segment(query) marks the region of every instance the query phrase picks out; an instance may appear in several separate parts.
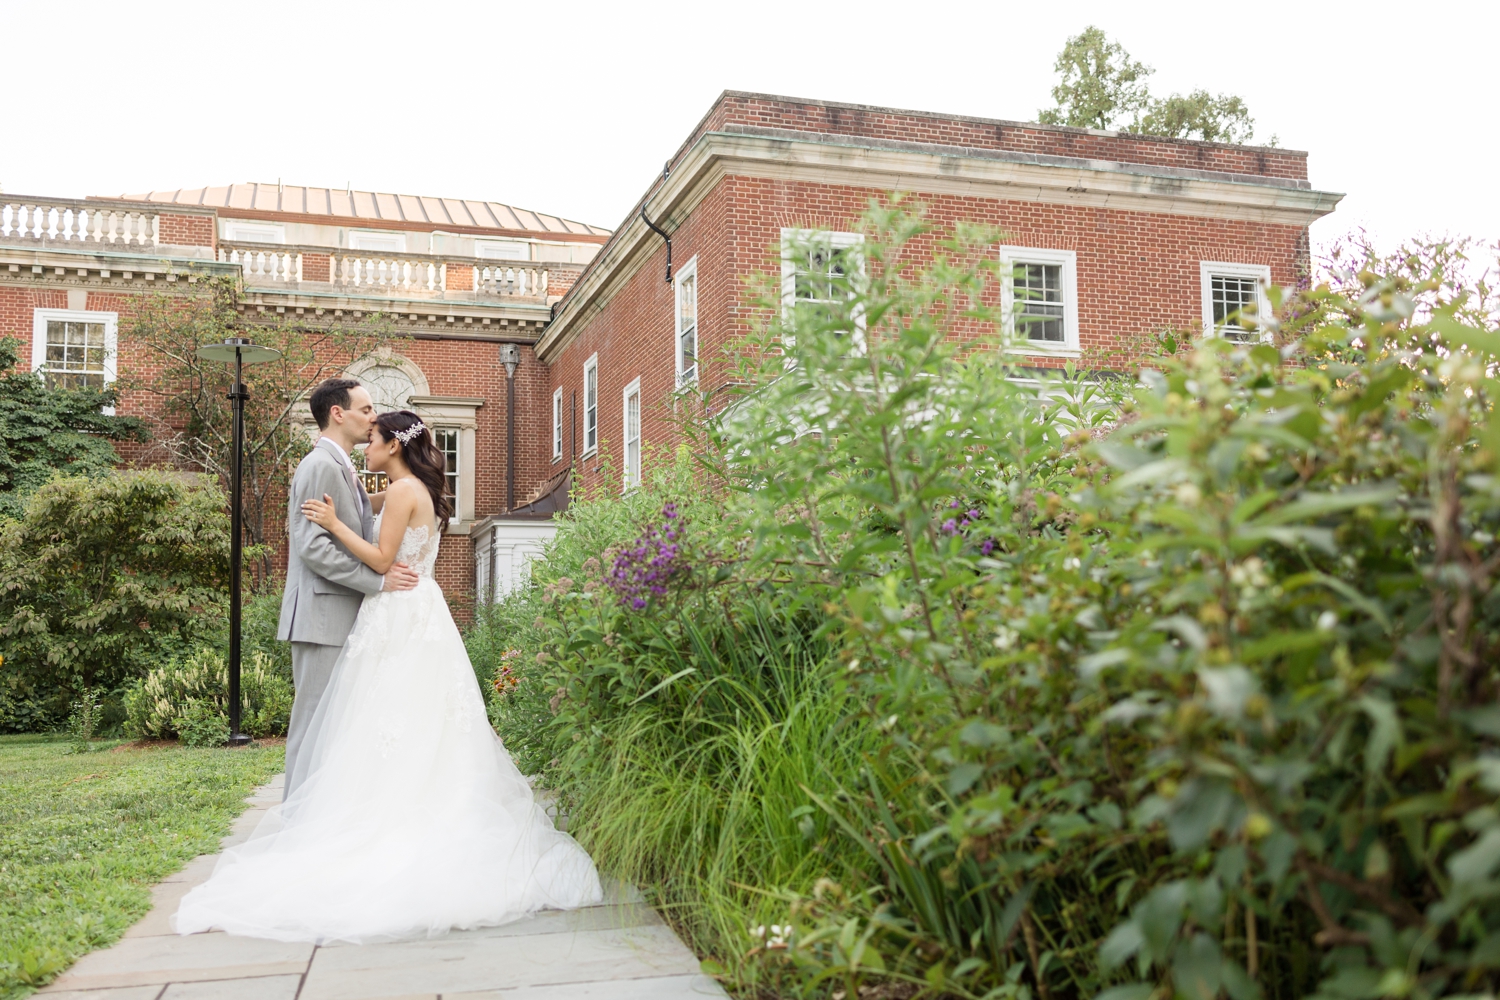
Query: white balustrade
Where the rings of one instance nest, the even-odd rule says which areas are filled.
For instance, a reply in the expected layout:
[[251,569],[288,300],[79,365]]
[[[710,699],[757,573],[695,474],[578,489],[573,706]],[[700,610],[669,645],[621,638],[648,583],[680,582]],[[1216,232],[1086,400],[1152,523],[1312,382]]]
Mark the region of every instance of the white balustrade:
[[445,288],[446,265],[438,261],[364,254],[353,255],[336,254],[332,256],[330,273],[333,284],[348,287],[372,288],[393,291],[415,292],[419,291],[440,292]]
[[548,269],[535,267],[489,265],[474,267],[474,291],[486,294],[540,297],[545,295],[548,282]]
[[289,251],[270,248],[258,248],[225,244],[219,248],[219,261],[241,265],[246,282],[299,282],[303,280],[303,254],[299,251]]
[[0,238],[73,243],[111,244],[129,246],[159,246],[159,218],[156,213],[115,206],[98,206],[86,202],[14,200],[0,200]]

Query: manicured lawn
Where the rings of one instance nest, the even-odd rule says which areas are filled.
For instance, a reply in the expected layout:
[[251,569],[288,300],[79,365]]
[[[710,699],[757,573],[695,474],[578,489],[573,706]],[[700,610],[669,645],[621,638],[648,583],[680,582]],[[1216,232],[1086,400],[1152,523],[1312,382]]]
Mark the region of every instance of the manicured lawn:
[[283,769],[283,748],[191,749],[169,744],[99,750],[70,755],[66,739],[49,736],[0,736],[0,998],[19,997],[46,983],[87,952],[112,943],[150,908],[150,887],[195,856],[215,850],[252,789]]

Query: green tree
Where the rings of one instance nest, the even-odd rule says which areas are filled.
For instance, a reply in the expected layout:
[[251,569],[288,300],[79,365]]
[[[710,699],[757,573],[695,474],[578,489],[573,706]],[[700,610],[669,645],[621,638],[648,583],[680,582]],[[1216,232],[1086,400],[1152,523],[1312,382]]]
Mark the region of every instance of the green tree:
[[1108,129],[1119,127],[1120,123],[1135,120],[1150,100],[1145,80],[1155,70],[1133,59],[1118,42],[1110,40],[1102,30],[1091,24],[1081,34],[1069,38],[1056,60],[1054,68],[1061,78],[1051,92],[1057,106],[1038,112],[1041,123],[1087,128]]
[[65,717],[67,704],[88,686],[112,692],[218,625],[228,582],[229,530],[226,499],[210,478],[170,472],[117,472],[97,479],[58,477],[34,492],[20,519],[0,523],[0,723],[7,728],[33,728]]
[[120,459],[111,441],[143,441],[146,435],[139,418],[108,415],[102,411],[116,401],[114,389],[48,387],[39,375],[15,369],[19,357],[17,340],[5,339],[0,344],[0,418],[0,519],[18,517],[31,493],[48,481],[56,471],[95,478],[111,470]]
[[1253,138],[1254,122],[1244,101],[1239,96],[1213,95],[1199,88],[1186,95],[1174,94],[1167,98],[1151,101],[1144,115],[1136,122],[1134,130],[1146,134],[1229,143],[1245,143]]
[[1231,143],[1249,142],[1253,137],[1254,122],[1243,99],[1232,95],[1214,95],[1201,89],[1157,99],[1150,94],[1146,80],[1155,70],[1131,57],[1119,42],[1110,39],[1101,29],[1091,25],[1078,35],[1069,38],[1054,64],[1060,80],[1052,90],[1055,106],[1038,112],[1041,123],[1100,129],[1118,129],[1145,134]]
[[[232,452],[232,410],[227,396],[233,378],[231,365],[200,360],[195,349],[233,337],[245,337],[282,353],[279,361],[246,367],[243,378],[251,396],[245,408],[244,495],[245,542],[260,547],[284,530],[280,509],[291,472],[309,443],[301,417],[306,413],[306,396],[319,382],[339,374],[392,338],[380,316],[367,316],[357,329],[338,325],[319,326],[287,322],[245,323],[238,309],[239,286],[227,277],[197,283],[205,291],[190,299],[164,292],[143,301],[126,334],[147,358],[122,385],[160,400],[164,420],[156,443],[178,467],[216,476],[222,489],[228,492]],[[262,548],[263,555],[249,566],[263,581],[270,571],[270,551]]]

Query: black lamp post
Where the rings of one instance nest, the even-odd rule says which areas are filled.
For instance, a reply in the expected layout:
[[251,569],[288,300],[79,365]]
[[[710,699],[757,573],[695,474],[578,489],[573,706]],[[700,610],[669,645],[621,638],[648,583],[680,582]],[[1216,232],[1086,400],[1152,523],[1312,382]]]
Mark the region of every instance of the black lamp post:
[[241,583],[243,549],[241,504],[244,424],[244,405],[250,396],[242,380],[243,365],[273,361],[281,357],[280,351],[255,345],[245,338],[230,338],[219,344],[204,345],[197,350],[197,357],[206,360],[234,363],[234,383],[227,397],[232,402],[233,422],[233,453],[231,467],[231,582],[229,677],[229,746],[242,746],[250,743],[250,737],[241,733],[241,624],[242,616]]

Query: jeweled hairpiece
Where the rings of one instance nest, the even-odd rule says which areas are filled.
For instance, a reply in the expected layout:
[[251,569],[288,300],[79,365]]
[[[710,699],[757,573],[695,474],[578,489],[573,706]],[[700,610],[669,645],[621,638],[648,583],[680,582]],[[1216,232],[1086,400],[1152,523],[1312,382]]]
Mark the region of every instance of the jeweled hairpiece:
[[404,445],[409,444],[412,439],[418,436],[427,429],[424,423],[419,421],[403,430],[394,431],[394,437]]

